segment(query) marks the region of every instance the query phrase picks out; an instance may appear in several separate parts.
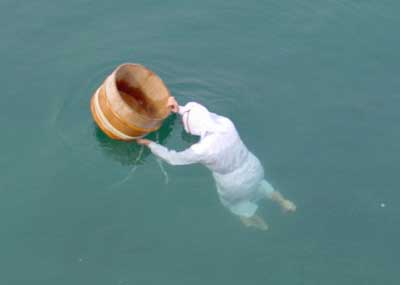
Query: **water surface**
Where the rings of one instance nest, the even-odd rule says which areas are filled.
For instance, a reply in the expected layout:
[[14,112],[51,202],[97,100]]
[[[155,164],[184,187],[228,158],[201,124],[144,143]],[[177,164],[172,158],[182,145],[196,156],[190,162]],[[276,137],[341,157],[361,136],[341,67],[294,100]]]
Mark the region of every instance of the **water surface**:
[[[399,155],[400,85],[398,78],[400,39],[398,35],[400,4],[396,1],[235,1],[70,1],[58,2],[46,0],[31,1],[5,0],[0,4],[2,102],[0,112],[1,141],[0,218],[0,284],[7,284],[282,284],[398,284],[397,260],[400,214],[396,201],[400,198],[398,190]],[[161,76],[173,94],[182,104],[192,100],[205,104],[212,111],[232,118],[246,144],[263,161],[268,179],[274,186],[297,203],[298,213],[286,217],[270,202],[263,204],[260,211],[271,227],[267,233],[246,229],[219,203],[210,173],[201,166],[173,167],[160,163],[148,151],[135,145],[111,141],[92,122],[89,107],[90,96],[117,65],[124,62],[140,62]],[[159,132],[151,136],[170,148],[183,149],[190,144],[178,120],[170,117]]]

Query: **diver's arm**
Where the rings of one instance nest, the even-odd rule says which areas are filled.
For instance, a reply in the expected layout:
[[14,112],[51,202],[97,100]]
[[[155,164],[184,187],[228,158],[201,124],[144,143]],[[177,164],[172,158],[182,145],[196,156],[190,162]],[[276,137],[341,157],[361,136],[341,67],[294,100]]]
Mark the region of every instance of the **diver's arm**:
[[188,111],[183,107],[185,106],[182,106],[178,105],[178,110],[177,114],[181,115],[182,116],[185,111]]
[[198,154],[197,154],[190,148],[180,152],[177,152],[173,150],[170,150],[163,146],[154,142],[151,142],[147,145],[152,152],[152,153],[164,160],[168,163],[172,165],[184,165],[196,163],[200,162],[200,158]]

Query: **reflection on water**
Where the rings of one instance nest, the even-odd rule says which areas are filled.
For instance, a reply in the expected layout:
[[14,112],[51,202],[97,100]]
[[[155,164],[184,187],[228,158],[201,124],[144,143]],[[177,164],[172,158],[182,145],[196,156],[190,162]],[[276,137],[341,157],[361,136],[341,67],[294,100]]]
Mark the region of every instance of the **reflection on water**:
[[[124,165],[133,166],[144,164],[143,163],[150,153],[150,150],[146,147],[141,146],[134,142],[126,142],[114,140],[105,135],[96,125],[94,130],[95,134],[94,136],[96,139],[103,153],[108,157]],[[154,141],[164,144],[166,140],[170,134],[172,130],[176,120],[176,116],[172,115],[165,120],[162,126],[159,130],[148,135],[147,138]]]

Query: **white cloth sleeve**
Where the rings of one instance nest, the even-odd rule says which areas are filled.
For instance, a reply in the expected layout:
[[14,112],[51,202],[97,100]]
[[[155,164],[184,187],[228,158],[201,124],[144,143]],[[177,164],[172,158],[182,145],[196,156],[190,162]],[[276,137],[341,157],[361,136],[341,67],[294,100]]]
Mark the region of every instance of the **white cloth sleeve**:
[[184,112],[188,111],[186,110],[188,109],[184,107],[186,106],[183,106],[179,105],[178,112],[178,114],[182,116]]
[[196,163],[200,162],[201,157],[197,154],[190,148],[180,152],[177,152],[173,150],[170,150],[163,146],[154,142],[151,142],[148,146],[152,152],[154,154],[164,160],[168,163],[172,165],[184,165]]

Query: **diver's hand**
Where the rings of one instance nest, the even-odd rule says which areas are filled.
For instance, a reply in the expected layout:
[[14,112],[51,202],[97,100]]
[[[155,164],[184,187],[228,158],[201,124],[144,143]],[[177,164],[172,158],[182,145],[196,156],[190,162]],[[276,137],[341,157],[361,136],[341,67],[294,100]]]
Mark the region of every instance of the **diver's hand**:
[[171,109],[172,112],[177,113],[179,112],[179,106],[175,98],[171,96],[170,98],[169,96],[167,103],[167,107]]
[[146,139],[145,139],[140,138],[136,139],[136,141],[139,145],[143,145],[147,146],[153,141]]

